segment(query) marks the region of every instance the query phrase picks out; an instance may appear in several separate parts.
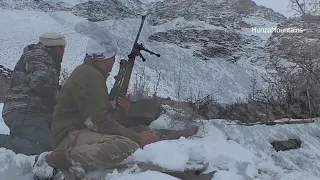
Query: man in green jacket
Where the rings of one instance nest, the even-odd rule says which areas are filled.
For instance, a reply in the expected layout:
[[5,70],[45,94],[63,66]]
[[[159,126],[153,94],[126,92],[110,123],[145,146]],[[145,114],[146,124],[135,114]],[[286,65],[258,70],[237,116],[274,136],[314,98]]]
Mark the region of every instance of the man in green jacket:
[[[43,153],[37,158],[34,167],[35,179],[46,179],[56,177],[58,170],[67,170],[73,166],[83,167],[86,170],[107,169],[119,167],[120,163],[124,161],[129,156],[139,148],[156,141],[155,135],[150,131],[144,131],[139,133],[121,125],[112,118],[113,107],[110,102],[108,96],[108,90],[106,86],[106,80],[114,64],[117,49],[110,37],[107,43],[103,46],[91,39],[88,41],[86,56],[83,64],[77,67],[72,73],[58,94],[51,128],[54,144],[53,144],[55,151],[47,153]],[[128,112],[130,108],[130,102],[124,98],[119,98],[118,103]],[[52,167],[52,173],[46,174],[41,173],[42,166]]]
[[[61,171],[69,170],[75,167],[80,167],[86,171],[102,169],[110,169],[122,167],[121,163],[140,147],[142,148],[146,145],[163,139],[161,131],[142,131],[135,128],[127,128],[120,124],[118,120],[113,119],[113,114],[114,108],[109,100],[108,90],[106,86],[106,81],[114,65],[117,49],[111,37],[109,37],[100,42],[97,42],[91,39],[88,42],[84,63],[75,69],[57,95],[57,104],[55,107],[51,129],[54,143],[53,146],[55,150],[51,152],[42,153],[36,160],[34,167],[35,180],[55,178],[61,175]],[[187,137],[194,134],[187,129],[187,133],[171,131],[174,133],[165,134],[165,139],[177,139],[181,136]],[[131,107],[130,101],[124,98],[118,98],[117,103],[128,113]],[[49,170],[43,171],[44,166],[51,169],[53,173],[43,173]]]

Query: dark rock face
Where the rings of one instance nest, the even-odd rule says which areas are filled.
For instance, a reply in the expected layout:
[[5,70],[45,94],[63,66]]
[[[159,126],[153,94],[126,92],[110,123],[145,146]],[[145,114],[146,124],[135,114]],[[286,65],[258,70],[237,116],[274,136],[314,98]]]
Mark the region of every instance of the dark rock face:
[[222,11],[228,3],[227,4],[219,3],[212,1],[201,0],[197,1],[187,0],[181,0],[177,1],[171,0],[166,0],[161,3],[156,4],[151,15],[149,19],[149,23],[153,25],[157,25],[162,24],[177,18],[182,17],[188,21],[200,20],[213,25],[227,25],[227,22],[236,21],[234,20],[239,18],[232,12],[224,12]]
[[79,4],[73,7],[72,10],[73,13],[78,16],[84,17],[92,21],[101,21],[111,19],[132,18],[136,17],[136,13],[138,13],[131,10],[120,2],[116,0],[107,0],[103,1],[89,1],[85,3]]
[[297,149],[301,147],[301,143],[303,143],[298,139],[290,139],[286,141],[276,141],[271,143],[271,144],[277,152],[280,151],[286,151],[294,149]]
[[12,1],[4,0],[0,0],[0,9],[6,9],[25,10],[31,10],[48,12],[51,11],[68,11],[68,8],[65,7],[59,4],[52,3],[48,3],[42,0],[18,0]]
[[114,0],[94,1],[90,1],[76,5],[72,7],[67,7],[60,3],[49,3],[42,0],[17,0],[12,2],[8,2],[5,0],[0,0],[0,8],[4,9],[27,10],[31,10],[48,12],[57,11],[69,11],[80,17],[84,17],[92,21],[101,21],[110,19],[133,18],[137,17],[141,12],[143,8],[140,1],[134,0]]
[[149,40],[161,42],[165,42],[179,45],[180,47],[189,48],[193,46],[196,50],[194,53],[194,55],[206,60],[210,58],[231,56],[235,51],[239,51],[242,46],[241,46],[243,39],[239,34],[235,33],[231,33],[221,30],[207,30],[185,29],[180,30],[172,30],[165,32],[160,32],[149,36]]
[[161,42],[165,42],[177,44],[188,43],[202,43],[204,44],[210,42],[214,42],[218,44],[224,44],[226,40],[227,41],[232,43],[236,43],[241,41],[240,35],[226,32],[227,31],[217,30],[203,30],[189,29],[185,29],[183,30],[170,30],[166,32],[160,32],[153,35],[148,38],[151,40],[155,40]]
[[287,19],[284,16],[278,13],[273,12],[273,10],[261,6],[257,6],[252,0],[237,0],[219,1],[201,0],[197,1],[189,0],[165,0],[156,4],[155,4],[148,22],[153,25],[158,25],[180,17],[182,17],[189,21],[197,20],[204,21],[209,24],[219,26],[230,26],[237,27],[232,24],[235,22],[241,21],[242,17],[246,17],[254,13],[258,16],[263,17],[268,20],[272,20],[274,22],[281,22]]
[[[257,6],[252,0],[222,0],[218,1],[202,0],[198,1],[188,0],[165,0],[155,4],[148,19],[149,23],[154,26],[177,21],[176,28],[165,32],[159,32],[154,34],[149,37],[149,40],[179,45],[180,47],[188,49],[194,48],[193,55],[204,60],[209,60],[213,58],[223,58],[228,61],[235,62],[248,52],[244,47],[251,43],[256,43],[257,41],[240,33],[242,28],[250,28],[253,26],[244,20],[243,18],[258,17],[275,22],[282,22],[286,20],[284,16],[278,13],[273,12],[273,10],[261,6]],[[200,27],[192,23],[200,21],[207,25],[204,25]],[[171,21],[178,18],[185,22],[179,24],[180,20]],[[219,27],[217,28],[209,28],[211,27]]]

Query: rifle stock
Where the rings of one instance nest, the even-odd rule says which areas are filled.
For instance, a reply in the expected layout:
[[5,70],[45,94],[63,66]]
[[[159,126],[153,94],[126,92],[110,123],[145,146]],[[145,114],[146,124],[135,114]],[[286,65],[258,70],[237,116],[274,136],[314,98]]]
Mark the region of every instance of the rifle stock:
[[[127,93],[131,76],[136,57],[139,56],[145,61],[145,60],[140,52],[142,50],[146,51],[159,57],[160,57],[160,55],[152,52],[145,48],[144,48],[142,44],[138,44],[138,41],[146,18],[145,14],[144,16],[142,16],[140,27],[134,42],[134,44],[130,53],[128,56],[128,61],[127,61],[123,59],[120,61],[120,65],[118,73],[116,77],[115,78],[115,83],[110,93],[109,100],[112,101],[116,99],[114,98],[121,97],[125,97]],[[116,106],[114,114],[113,114],[115,119],[119,121],[123,121],[123,118],[122,118],[125,113],[122,107],[118,105],[118,103],[117,102]]]

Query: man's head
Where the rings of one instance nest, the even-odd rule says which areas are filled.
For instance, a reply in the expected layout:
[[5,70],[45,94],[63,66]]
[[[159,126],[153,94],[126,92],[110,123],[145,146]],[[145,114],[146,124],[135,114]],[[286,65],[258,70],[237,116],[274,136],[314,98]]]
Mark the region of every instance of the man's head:
[[107,42],[99,43],[96,41],[92,39],[89,39],[86,50],[86,59],[91,59],[95,61],[93,62],[106,72],[108,73],[111,72],[112,69],[115,61],[115,57],[117,53],[117,48],[116,46],[111,39]]
[[45,46],[51,49],[54,56],[54,60],[58,63],[61,63],[62,61],[65,50],[65,46],[67,45],[66,39],[64,35],[54,32],[47,32],[43,34],[39,37],[40,44],[41,43]]

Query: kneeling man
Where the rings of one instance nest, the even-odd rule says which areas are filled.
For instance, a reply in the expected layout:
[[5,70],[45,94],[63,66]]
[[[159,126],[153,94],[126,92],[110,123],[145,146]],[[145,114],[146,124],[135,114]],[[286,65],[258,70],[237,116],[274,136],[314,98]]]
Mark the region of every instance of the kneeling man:
[[[139,148],[156,141],[155,135],[149,131],[144,131],[138,133],[119,124],[112,116],[114,109],[109,100],[108,90],[106,86],[106,80],[114,65],[117,48],[111,40],[109,44],[102,46],[94,40],[90,39],[87,46],[87,51],[84,63],[76,68],[72,73],[60,91],[57,96],[57,104],[54,112],[52,126],[52,132],[54,143],[54,151],[40,155],[36,160],[34,172],[38,177],[35,179],[52,178],[58,170],[67,170],[73,166],[79,166],[88,171],[92,170],[116,168],[129,156]],[[44,163],[52,167],[54,171],[49,175],[52,177],[42,177],[36,169]],[[119,103],[127,112],[130,108],[130,102],[125,99],[120,99]]]

